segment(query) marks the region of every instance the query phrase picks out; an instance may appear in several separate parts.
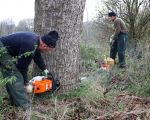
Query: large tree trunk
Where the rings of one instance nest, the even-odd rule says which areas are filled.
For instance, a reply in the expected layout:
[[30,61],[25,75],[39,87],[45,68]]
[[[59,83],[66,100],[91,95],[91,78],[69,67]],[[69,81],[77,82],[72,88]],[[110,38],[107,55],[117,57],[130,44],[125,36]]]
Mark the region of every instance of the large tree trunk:
[[56,77],[60,80],[61,84],[61,90],[66,91],[77,88],[80,82],[79,77],[79,57],[80,59],[79,52],[79,44],[81,40],[83,13],[84,9],[86,0],[35,0],[35,32],[41,35],[48,32],[52,30],[56,30],[58,31],[60,36],[60,40],[59,40],[56,48],[54,53],[50,55],[49,54],[45,54],[43,55],[45,62],[48,67],[48,70],[54,73],[55,73],[55,77]]

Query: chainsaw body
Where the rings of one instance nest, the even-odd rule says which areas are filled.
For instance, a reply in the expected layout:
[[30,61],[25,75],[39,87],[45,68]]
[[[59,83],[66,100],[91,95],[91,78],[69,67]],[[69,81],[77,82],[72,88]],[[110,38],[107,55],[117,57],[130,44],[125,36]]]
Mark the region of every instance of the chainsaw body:
[[44,92],[51,91],[53,88],[53,81],[47,78],[45,78],[40,81],[36,81],[32,83],[34,90],[33,88],[33,93],[37,94],[44,93]]
[[35,77],[31,80],[29,82],[30,85],[32,85],[32,93],[37,94],[39,94],[52,91],[56,90],[60,85],[59,81],[58,80],[54,80],[54,78],[52,77],[38,76]]
[[104,70],[109,71],[110,69],[114,64],[114,60],[111,58],[105,58],[103,63],[101,65],[101,69]]

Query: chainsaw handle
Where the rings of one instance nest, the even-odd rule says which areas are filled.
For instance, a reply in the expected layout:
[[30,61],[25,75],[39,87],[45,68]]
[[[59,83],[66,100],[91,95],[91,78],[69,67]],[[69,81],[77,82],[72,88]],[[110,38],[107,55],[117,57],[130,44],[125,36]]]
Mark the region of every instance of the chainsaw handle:
[[52,73],[48,73],[48,78],[52,80],[53,82],[55,80],[53,74]]

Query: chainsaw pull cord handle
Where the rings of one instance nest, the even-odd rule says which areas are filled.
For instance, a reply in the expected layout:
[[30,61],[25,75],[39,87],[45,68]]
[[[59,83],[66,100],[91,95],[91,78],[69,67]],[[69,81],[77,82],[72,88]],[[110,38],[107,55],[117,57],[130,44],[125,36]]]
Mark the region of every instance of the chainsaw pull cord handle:
[[48,78],[52,80],[52,82],[53,88],[52,86],[53,90],[52,91],[58,90],[60,88],[60,84],[57,78],[55,79],[52,73],[48,73]]
[[48,73],[48,77],[50,80],[51,78],[53,82],[55,80],[53,75],[51,74],[53,73]]
[[54,77],[52,73],[48,73],[48,78],[52,80],[52,91],[55,91],[57,89],[56,86],[56,79],[55,81]]

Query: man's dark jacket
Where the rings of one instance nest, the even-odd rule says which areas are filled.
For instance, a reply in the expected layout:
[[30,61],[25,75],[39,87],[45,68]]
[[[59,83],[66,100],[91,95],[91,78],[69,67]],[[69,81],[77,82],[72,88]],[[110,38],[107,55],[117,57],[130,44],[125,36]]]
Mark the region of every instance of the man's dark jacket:
[[43,70],[45,69],[45,65],[41,56],[41,54],[39,50],[37,49],[39,42],[40,37],[33,33],[29,32],[20,32],[6,36],[0,38],[1,41],[7,49],[8,53],[12,56],[17,58],[17,61],[16,66],[18,69],[22,74],[24,78],[24,80],[25,84],[28,80],[27,75],[28,67],[31,62],[32,58],[34,61],[38,66],[41,70]]

